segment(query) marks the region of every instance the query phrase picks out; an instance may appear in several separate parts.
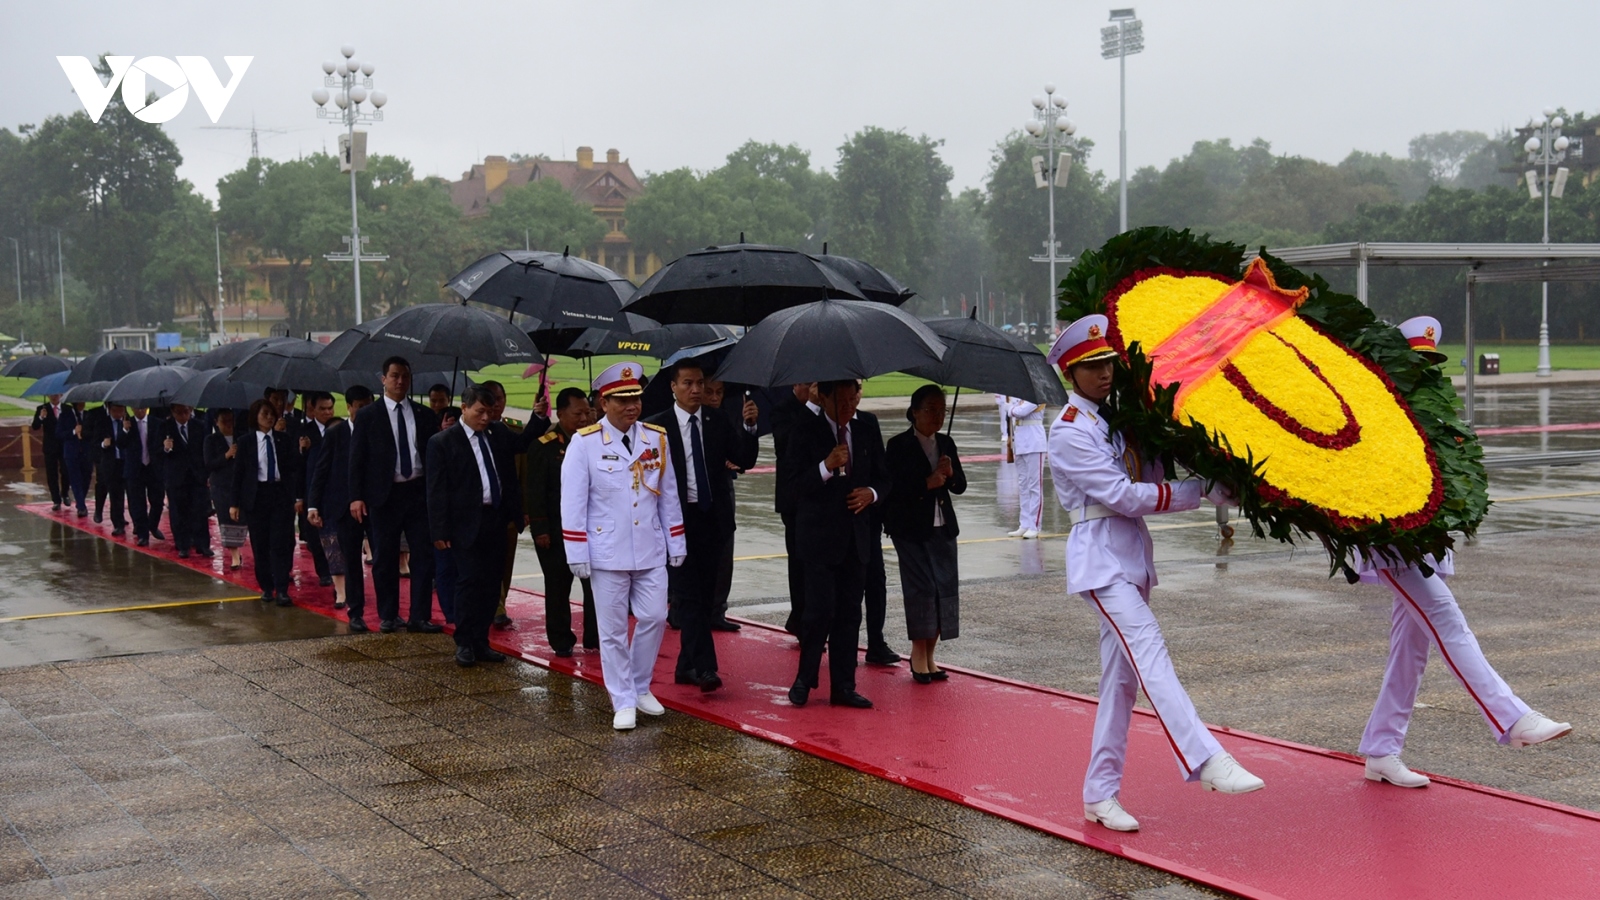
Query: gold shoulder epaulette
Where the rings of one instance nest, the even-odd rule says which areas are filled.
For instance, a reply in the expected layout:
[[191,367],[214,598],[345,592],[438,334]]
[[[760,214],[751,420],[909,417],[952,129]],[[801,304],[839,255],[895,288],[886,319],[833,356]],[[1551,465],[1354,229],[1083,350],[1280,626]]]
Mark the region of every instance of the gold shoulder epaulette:
[[577,433],[580,435],[588,435],[600,432],[602,428],[601,423],[597,423],[581,428]]
[[656,424],[645,422],[647,423],[641,423],[645,428],[650,429],[665,435],[667,432],[664,427]]
[[538,440],[541,444],[549,443],[560,439],[560,432],[555,430],[551,430],[540,436]]

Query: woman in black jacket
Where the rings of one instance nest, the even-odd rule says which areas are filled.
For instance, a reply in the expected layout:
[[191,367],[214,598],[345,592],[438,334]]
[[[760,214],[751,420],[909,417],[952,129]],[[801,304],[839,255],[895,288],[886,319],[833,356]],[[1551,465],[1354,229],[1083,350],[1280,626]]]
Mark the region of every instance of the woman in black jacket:
[[235,570],[242,567],[241,549],[249,534],[245,522],[232,519],[231,513],[237,453],[234,434],[234,410],[224,408],[214,412],[215,428],[207,435],[204,445],[204,461],[210,473],[209,482],[213,506],[216,511],[222,547],[229,552],[229,568]]
[[911,663],[912,677],[923,685],[949,676],[932,661],[937,641],[959,637],[959,585],[956,538],[959,532],[950,494],[964,494],[967,484],[955,444],[949,435],[939,432],[946,409],[942,388],[929,384],[915,391],[907,415],[913,427],[887,441],[886,460],[893,484],[885,509],[885,531],[890,535],[898,557],[908,632],[912,644]]

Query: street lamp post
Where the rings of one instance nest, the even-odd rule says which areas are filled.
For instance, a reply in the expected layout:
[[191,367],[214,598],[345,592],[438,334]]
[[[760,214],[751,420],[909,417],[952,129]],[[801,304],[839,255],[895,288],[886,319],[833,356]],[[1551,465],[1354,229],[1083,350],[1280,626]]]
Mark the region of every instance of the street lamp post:
[[1141,20],[1137,19],[1133,7],[1110,10],[1110,21],[1115,24],[1102,29],[1102,56],[1106,59],[1115,59],[1119,60],[1120,80],[1119,177],[1120,181],[1119,195],[1120,199],[1119,231],[1126,231],[1128,227],[1126,136],[1126,57],[1141,52],[1144,48]]
[[[1543,199],[1543,244],[1550,244],[1550,199],[1563,197],[1569,169],[1558,166],[1554,181],[1550,178],[1550,167],[1563,161],[1570,140],[1560,132],[1565,123],[1555,109],[1545,108],[1541,118],[1533,122],[1534,133],[1524,144],[1528,164],[1542,166],[1543,176],[1535,169],[1528,170],[1525,175],[1531,199]],[[1551,373],[1548,321],[1548,282],[1541,282],[1541,318],[1539,334],[1537,377],[1549,377]]]
[[[1071,151],[1057,147],[1065,147],[1064,140],[1075,132],[1076,126],[1065,117],[1067,100],[1056,92],[1055,84],[1045,84],[1046,97],[1033,97],[1034,119],[1024,124],[1024,130],[1030,135],[1029,143],[1045,151],[1045,155],[1031,158],[1036,188],[1046,189],[1048,193],[1048,224],[1045,254],[1029,257],[1032,261],[1049,263],[1050,284],[1046,297],[1052,297],[1057,288],[1056,264],[1060,258],[1055,226],[1054,187],[1067,185],[1072,160]],[[1058,137],[1063,143],[1058,145]]]
[[[343,149],[343,163],[350,173],[352,231],[347,241],[350,246],[350,253],[325,254],[325,258],[335,261],[351,261],[354,268],[355,324],[363,323],[361,284],[361,262],[366,261],[382,261],[388,257],[364,254],[364,241],[360,235],[357,202],[357,171],[365,168],[363,147],[357,148],[355,124],[383,121],[382,107],[388,102],[384,92],[372,90],[373,63],[355,61],[353,46],[346,45],[341,48],[343,60],[337,63],[325,62],[321,66],[325,74],[324,87],[313,91],[312,97],[318,108],[318,116],[346,128],[346,139]],[[371,111],[362,109],[362,104],[370,102]],[[329,109],[327,105],[331,100],[338,109]]]
[[20,309],[22,303],[21,271],[20,262],[20,244],[18,239],[13,237],[6,237],[14,246],[16,285],[17,301]]
[[58,257],[58,284],[60,296],[60,304],[61,320],[63,328],[63,342],[65,339],[65,330],[67,319],[64,289],[64,258],[62,254],[61,228],[55,228]]

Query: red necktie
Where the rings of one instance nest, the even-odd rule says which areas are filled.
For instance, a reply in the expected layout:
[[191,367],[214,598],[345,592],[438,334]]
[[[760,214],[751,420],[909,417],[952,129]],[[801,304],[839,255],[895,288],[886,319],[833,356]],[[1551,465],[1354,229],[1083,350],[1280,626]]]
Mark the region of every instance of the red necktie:
[[[838,426],[838,441],[840,445],[848,446],[848,433],[846,425],[842,424]],[[848,457],[843,468],[844,474],[848,477],[851,473],[851,463]]]

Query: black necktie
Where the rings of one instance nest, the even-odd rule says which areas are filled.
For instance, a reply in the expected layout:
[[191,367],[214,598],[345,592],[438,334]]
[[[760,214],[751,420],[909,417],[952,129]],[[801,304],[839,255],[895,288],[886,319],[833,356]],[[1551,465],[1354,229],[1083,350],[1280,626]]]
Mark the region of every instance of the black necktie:
[[187,442],[187,438],[186,423],[180,423],[179,427],[180,433],[180,439],[186,446]]
[[629,435],[625,433],[620,437],[626,451],[631,455],[631,441]]
[[275,448],[275,442],[270,432],[265,435],[267,467],[267,482],[274,482],[278,481],[278,475]]
[[689,420],[691,449],[694,457],[694,474],[697,497],[697,504],[702,511],[710,509],[712,501],[703,445],[696,415],[691,415]]
[[[838,425],[838,444],[848,446],[848,430],[845,424]],[[848,477],[851,473],[851,463],[848,457],[843,468],[843,474]]]
[[492,454],[488,443],[486,431],[480,431],[475,434],[484,463],[484,469],[487,474],[492,506],[498,508],[501,501],[501,487]]
[[395,409],[396,415],[397,450],[399,454],[399,466],[402,479],[409,480],[413,471],[412,467],[411,452],[405,420],[403,404],[397,404]]

